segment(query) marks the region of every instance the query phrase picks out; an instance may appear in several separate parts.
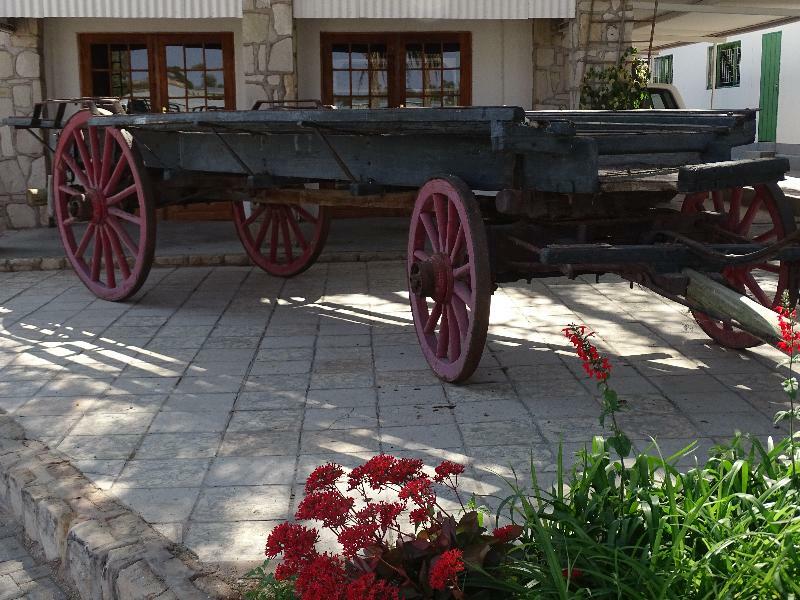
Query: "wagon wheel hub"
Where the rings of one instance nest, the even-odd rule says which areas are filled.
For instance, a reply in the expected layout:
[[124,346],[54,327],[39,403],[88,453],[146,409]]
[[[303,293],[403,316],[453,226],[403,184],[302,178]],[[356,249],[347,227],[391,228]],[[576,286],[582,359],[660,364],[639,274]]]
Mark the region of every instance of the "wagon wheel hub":
[[78,221],[87,221],[91,219],[93,215],[92,203],[84,193],[69,200],[67,204],[67,211],[70,217]]
[[441,253],[436,253],[426,260],[414,263],[411,267],[409,275],[410,290],[416,295],[423,298],[429,297],[438,302],[448,302],[452,296],[454,284],[453,266],[449,256]]
[[85,204],[90,207],[91,222],[97,224],[102,223],[107,215],[108,211],[107,206],[107,201],[105,195],[99,190],[91,189],[87,191]]

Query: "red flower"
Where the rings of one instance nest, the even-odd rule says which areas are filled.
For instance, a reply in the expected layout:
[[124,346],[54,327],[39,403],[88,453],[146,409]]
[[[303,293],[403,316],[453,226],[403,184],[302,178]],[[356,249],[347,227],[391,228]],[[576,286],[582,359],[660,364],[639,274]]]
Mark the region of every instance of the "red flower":
[[320,520],[325,527],[333,527],[337,528],[343,526],[347,520],[348,514],[355,502],[353,498],[346,497],[337,491],[330,491],[318,492],[308,495],[300,502],[295,518],[299,520]]
[[318,533],[315,529],[307,528],[301,525],[293,523],[282,523],[275,528],[268,537],[265,550],[265,555],[270,558],[274,558],[283,553],[283,561],[276,572],[276,579],[284,579],[297,574],[304,564],[313,559],[316,555],[315,545],[318,539]]
[[565,568],[562,571],[562,576],[566,579],[575,579],[579,578],[583,576],[582,570],[577,568],[569,569]]
[[415,525],[421,525],[429,521],[431,517],[430,516],[429,511],[425,508],[416,508],[411,511],[409,518],[411,523]]
[[582,365],[584,370],[590,378],[595,378],[600,382],[604,382],[609,378],[612,366],[607,358],[601,356],[595,347],[589,342],[589,338],[595,334],[592,332],[586,334],[586,326],[571,324],[562,331],[576,349],[576,352],[582,361]]
[[451,476],[457,476],[463,473],[466,468],[462,465],[451,461],[445,460],[440,465],[435,468],[436,476],[435,481],[440,482]]
[[398,495],[401,500],[410,500],[420,507],[428,509],[435,503],[436,497],[433,491],[433,485],[431,480],[427,476],[423,476],[406,483],[401,489]]
[[776,310],[778,314],[779,325],[781,332],[782,341],[777,344],[777,347],[786,353],[792,355],[800,350],[800,331],[795,331],[796,321],[796,310],[789,311],[788,309],[779,306]]
[[338,479],[344,474],[343,468],[339,465],[331,463],[317,467],[310,475],[307,479],[305,486],[305,493],[308,494],[333,487]]
[[518,538],[521,534],[523,530],[519,525],[512,525],[514,524],[495,529],[492,533],[493,537],[504,543],[508,543]]
[[316,557],[306,565],[300,573],[295,583],[295,588],[302,600],[345,600],[345,592],[347,580],[343,562],[340,558],[326,554],[322,554]]
[[382,580],[375,581],[375,573],[368,573],[351,582],[347,587],[346,596],[346,600],[399,600],[399,594],[397,588]]
[[424,462],[420,459],[401,458],[396,460],[389,470],[389,482],[396,485],[402,485],[412,479],[419,477],[422,473]]
[[359,551],[372,545],[378,541],[376,538],[379,526],[375,523],[360,523],[360,524],[344,527],[338,535],[338,541],[342,546],[344,555],[353,558]]
[[385,533],[388,528],[397,526],[397,519],[406,507],[403,503],[396,503],[379,502],[375,503],[368,503],[365,508],[359,511],[356,515],[360,522],[365,522],[370,521],[378,523]]
[[436,590],[443,590],[449,585],[455,583],[456,578],[458,573],[464,570],[464,566],[461,550],[453,549],[443,553],[437,558],[432,561],[429,577],[429,582],[432,588]]
[[354,489],[367,482],[373,490],[379,490],[391,481],[391,469],[395,466],[397,459],[391,455],[380,454],[369,459],[365,464],[354,468],[348,477],[349,487],[349,491]]

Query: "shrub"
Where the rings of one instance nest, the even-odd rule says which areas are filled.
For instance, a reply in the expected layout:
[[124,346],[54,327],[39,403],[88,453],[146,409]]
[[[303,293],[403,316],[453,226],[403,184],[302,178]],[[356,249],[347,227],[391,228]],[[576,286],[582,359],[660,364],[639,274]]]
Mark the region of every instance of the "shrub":
[[638,49],[631,47],[621,56],[617,64],[601,69],[593,67],[586,71],[581,86],[580,109],[586,109],[623,110],[649,108],[651,100],[647,89],[650,76],[649,68],[646,62],[637,57]]

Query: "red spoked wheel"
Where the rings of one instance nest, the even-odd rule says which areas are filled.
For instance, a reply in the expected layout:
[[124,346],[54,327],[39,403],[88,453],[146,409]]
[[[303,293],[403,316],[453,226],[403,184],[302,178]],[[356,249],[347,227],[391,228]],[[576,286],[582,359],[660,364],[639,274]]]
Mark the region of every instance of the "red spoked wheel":
[[[714,241],[722,243],[739,243],[746,241],[763,244],[772,244],[793,233],[796,229],[793,213],[780,188],[774,184],[756,186],[752,188],[739,188],[687,195],[683,202],[682,211],[686,213],[710,212],[723,216],[718,226],[720,230]],[[752,265],[725,268],[722,273],[733,288],[767,307],[774,308],[780,304],[783,294],[787,289],[795,297],[800,274],[800,264],[791,262],[774,260]],[[693,315],[698,324],[706,334],[721,345],[732,349],[743,349],[763,344],[761,340],[724,322],[719,321],[702,313],[693,311]]]
[[290,277],[305,271],[316,261],[324,246],[330,227],[330,212],[326,207],[310,204],[296,205],[261,203],[253,203],[249,215],[244,202],[234,200],[233,207],[234,221],[238,235],[248,256],[258,267],[275,276]]
[[429,180],[419,191],[411,219],[407,263],[411,306],[414,324],[423,353],[432,370],[444,381],[457,382],[467,379],[477,367],[484,349],[488,328],[492,288],[486,235],[479,207],[470,189],[458,178],[448,176]]
[[61,133],[54,157],[53,176],[55,216],[66,255],[81,281],[99,298],[111,301],[125,300],[137,292],[146,279],[153,261],[155,242],[155,212],[148,178],[128,133],[113,127],[88,126],[87,122],[93,115],[88,111],[81,111],[71,118]]

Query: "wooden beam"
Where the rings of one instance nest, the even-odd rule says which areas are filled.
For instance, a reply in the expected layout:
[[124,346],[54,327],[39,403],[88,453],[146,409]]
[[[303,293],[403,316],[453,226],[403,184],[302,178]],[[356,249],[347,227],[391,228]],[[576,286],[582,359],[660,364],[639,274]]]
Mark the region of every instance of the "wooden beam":
[[250,200],[256,203],[303,204],[316,204],[324,206],[371,208],[413,208],[417,193],[416,191],[387,193],[379,195],[353,196],[346,190],[280,189],[259,191]]
[[774,311],[692,269],[684,269],[682,273],[689,279],[686,294],[686,299],[701,307],[713,315],[722,316],[727,316],[743,330],[770,344],[776,344],[781,338],[777,315]]
[[[695,4],[683,2],[658,2],[658,11],[673,12],[702,13],[740,15],[747,15],[773,17],[800,17],[800,7],[766,6],[760,3],[745,4],[723,3],[710,5],[704,4]],[[654,0],[633,0],[633,9],[653,11],[655,4]]]

